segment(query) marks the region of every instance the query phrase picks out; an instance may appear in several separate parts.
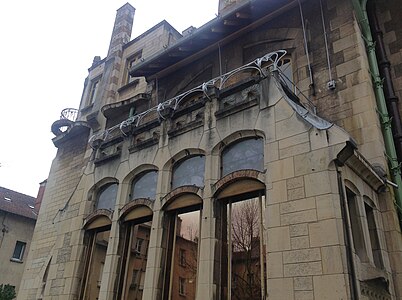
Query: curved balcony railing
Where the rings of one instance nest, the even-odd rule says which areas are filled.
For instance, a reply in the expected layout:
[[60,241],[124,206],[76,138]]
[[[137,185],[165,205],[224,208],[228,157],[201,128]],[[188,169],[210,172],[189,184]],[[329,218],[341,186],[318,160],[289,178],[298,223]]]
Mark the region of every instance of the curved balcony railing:
[[75,122],[77,118],[78,113],[78,109],[72,108],[66,108],[61,111],[60,119],[64,119],[69,120],[73,122]]

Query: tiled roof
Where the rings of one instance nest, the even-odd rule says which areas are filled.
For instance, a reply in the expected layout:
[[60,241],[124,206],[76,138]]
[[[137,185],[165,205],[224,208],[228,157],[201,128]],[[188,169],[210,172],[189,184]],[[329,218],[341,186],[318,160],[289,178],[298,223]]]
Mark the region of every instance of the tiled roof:
[[4,211],[15,214],[21,216],[36,220],[37,218],[37,213],[33,210],[36,198],[15,191],[0,187],[0,211]]

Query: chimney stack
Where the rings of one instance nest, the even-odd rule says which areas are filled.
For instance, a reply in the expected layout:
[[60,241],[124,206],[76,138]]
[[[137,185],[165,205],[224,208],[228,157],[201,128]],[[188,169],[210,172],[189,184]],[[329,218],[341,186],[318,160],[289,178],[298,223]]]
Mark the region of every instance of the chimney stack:
[[108,52],[108,57],[119,56],[121,53],[123,45],[130,41],[135,11],[134,7],[128,3],[127,3],[117,10],[114,26]]

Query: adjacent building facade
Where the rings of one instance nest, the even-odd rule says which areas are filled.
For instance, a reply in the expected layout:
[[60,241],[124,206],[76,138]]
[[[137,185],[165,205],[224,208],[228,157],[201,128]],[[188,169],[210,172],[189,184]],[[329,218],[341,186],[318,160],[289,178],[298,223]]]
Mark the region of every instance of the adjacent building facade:
[[29,250],[37,217],[38,210],[35,209],[36,198],[8,189],[0,187],[0,262],[0,284],[5,285],[10,285],[14,287],[16,292],[18,292]]
[[180,34],[164,20],[130,42],[135,9],[129,3],[118,9],[107,58],[95,57],[86,80],[79,110],[66,109],[52,127],[57,154],[52,165],[18,299],[402,299],[402,252],[401,219],[402,183],[400,171],[402,130],[398,101],[402,93],[401,59],[402,55],[401,8],[396,1],[321,0],[309,1],[221,0],[219,4],[219,16],[197,29],[192,27]]

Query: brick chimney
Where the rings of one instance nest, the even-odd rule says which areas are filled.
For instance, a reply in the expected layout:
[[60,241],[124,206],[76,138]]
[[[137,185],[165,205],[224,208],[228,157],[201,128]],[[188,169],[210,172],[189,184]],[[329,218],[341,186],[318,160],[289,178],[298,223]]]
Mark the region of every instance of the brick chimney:
[[128,3],[127,3],[117,10],[115,21],[112,34],[108,52],[108,57],[115,56],[119,56],[121,53],[123,45],[130,41],[135,11],[134,7]]

